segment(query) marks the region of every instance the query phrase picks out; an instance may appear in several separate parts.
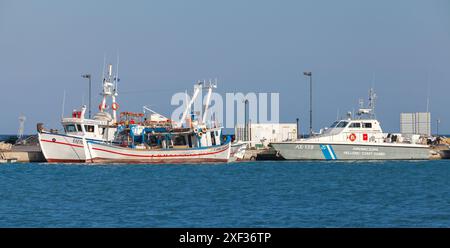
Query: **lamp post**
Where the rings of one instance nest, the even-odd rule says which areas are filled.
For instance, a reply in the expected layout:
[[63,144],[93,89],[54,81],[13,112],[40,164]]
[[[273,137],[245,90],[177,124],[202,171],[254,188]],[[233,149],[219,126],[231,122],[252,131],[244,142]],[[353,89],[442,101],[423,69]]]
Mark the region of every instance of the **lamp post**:
[[439,136],[439,129],[440,119],[437,119],[437,132],[436,136]]
[[248,141],[248,120],[247,115],[248,115],[247,111],[248,103],[248,99],[245,99],[244,104],[245,104],[244,107],[244,121],[245,125],[244,130],[244,140],[247,141]]
[[299,137],[299,118],[296,118],[296,126],[297,130],[296,139],[300,138]]
[[312,73],[310,72],[304,72],[303,74],[306,76],[308,76],[310,80],[310,136],[314,135],[313,134],[312,119]]
[[89,119],[91,119],[91,74],[85,74],[81,75],[82,77],[83,78],[87,78],[89,81]]

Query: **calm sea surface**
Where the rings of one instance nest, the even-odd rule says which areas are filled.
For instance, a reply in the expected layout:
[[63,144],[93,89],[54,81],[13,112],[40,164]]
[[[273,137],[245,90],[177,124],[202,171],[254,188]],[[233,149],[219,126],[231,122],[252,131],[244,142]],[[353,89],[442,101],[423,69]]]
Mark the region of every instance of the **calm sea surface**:
[[0,227],[405,227],[450,227],[450,160],[435,161],[343,162],[249,162],[229,164],[189,165],[112,165],[52,164],[41,163],[27,164],[0,164]]

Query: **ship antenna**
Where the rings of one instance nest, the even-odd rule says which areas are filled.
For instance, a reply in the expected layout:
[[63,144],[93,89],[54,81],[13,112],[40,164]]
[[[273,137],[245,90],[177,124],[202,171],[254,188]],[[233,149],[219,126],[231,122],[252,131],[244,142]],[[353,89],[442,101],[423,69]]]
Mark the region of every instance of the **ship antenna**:
[[372,75],[372,86],[371,84],[372,88],[375,88],[375,72],[373,72]]
[[427,95],[426,110],[427,114],[429,112],[430,98],[429,100],[430,96],[430,67],[427,72]]
[[102,70],[102,82],[104,78],[105,77],[105,73],[106,61],[106,53],[104,53],[104,58]]
[[359,100],[359,106],[360,108],[364,108],[364,101],[361,97]]
[[62,108],[61,119],[63,119],[64,115],[65,100],[66,96],[66,92],[64,89],[63,93],[63,97]]
[[375,101],[376,97],[377,97],[373,88],[370,88],[369,93],[369,109],[371,109],[370,117],[373,118],[375,118]]
[[120,81],[119,76],[119,55],[117,55],[116,73],[115,82],[115,95],[117,95],[118,82]]

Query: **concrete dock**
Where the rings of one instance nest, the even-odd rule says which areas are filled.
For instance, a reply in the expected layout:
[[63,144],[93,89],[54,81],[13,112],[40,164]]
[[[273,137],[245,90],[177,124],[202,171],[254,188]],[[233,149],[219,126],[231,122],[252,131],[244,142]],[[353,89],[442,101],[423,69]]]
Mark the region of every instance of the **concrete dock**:
[[259,160],[257,161],[266,160],[284,160],[283,158],[278,155],[276,151],[272,148],[266,148],[262,149],[247,149],[244,156],[243,160]]
[[45,158],[43,155],[39,146],[39,144],[35,145],[22,145],[12,146],[10,150],[0,150],[0,158],[7,160],[9,160],[16,159],[18,163],[19,162],[46,162]]

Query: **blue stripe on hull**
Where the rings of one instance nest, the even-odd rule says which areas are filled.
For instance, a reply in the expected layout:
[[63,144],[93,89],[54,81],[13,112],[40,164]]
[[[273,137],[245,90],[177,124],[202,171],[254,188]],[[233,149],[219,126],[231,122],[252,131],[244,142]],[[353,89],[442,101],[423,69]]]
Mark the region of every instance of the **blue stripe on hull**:
[[330,153],[326,145],[322,145],[321,143],[320,148],[321,149],[325,159],[327,160],[331,160],[332,158]]
[[335,152],[334,151],[334,150],[331,145],[328,145],[329,149],[330,149],[333,156],[336,161],[338,159]]
[[337,157],[331,145],[325,145],[321,144],[320,147],[320,148],[322,151],[323,155],[326,160],[336,160],[337,158]]

